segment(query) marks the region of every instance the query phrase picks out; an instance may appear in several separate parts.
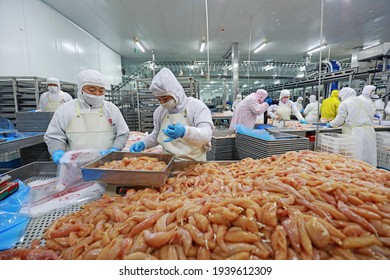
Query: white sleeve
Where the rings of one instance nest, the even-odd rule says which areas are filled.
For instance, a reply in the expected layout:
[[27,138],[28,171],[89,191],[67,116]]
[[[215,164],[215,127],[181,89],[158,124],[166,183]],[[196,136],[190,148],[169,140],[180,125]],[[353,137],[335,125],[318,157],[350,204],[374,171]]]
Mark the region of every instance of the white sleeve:
[[44,102],[46,99],[47,92],[43,93],[40,97],[39,104],[38,108],[42,110],[44,110],[45,104],[44,106]]
[[344,124],[348,113],[347,112],[347,107],[345,103],[341,103],[338,108],[337,117],[336,115],[335,119],[330,122],[330,125],[333,127],[339,127]]
[[387,106],[385,108],[385,112],[387,116],[390,116],[390,100],[387,104]]
[[273,120],[276,116],[276,114],[274,113],[278,107],[278,105],[274,104],[270,106],[267,111],[268,114]]
[[292,103],[291,109],[292,107],[292,112],[298,120],[302,120],[304,119],[299,111],[297,107],[294,103],[290,102]]
[[65,103],[56,110],[51,120],[44,136],[44,140],[48,147],[48,150],[50,154],[57,150],[66,150],[67,142],[67,137],[65,132],[68,125],[73,115],[75,110],[71,110],[70,106],[64,106],[70,103]]

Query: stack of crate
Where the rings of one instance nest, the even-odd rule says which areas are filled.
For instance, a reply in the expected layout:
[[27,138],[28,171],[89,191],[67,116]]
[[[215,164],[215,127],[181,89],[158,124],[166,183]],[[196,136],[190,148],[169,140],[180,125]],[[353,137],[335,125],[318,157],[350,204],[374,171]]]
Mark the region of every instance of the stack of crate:
[[0,169],[11,169],[22,166],[21,165],[21,160],[20,151],[18,150],[13,150],[15,151],[5,152],[0,154]]
[[320,133],[318,137],[317,148],[318,151],[339,154],[351,158],[355,158],[357,154],[357,147],[356,143],[359,142],[357,138],[349,135],[333,133]]
[[389,169],[390,169],[390,132],[378,132],[376,133],[377,153],[377,166],[382,168]]

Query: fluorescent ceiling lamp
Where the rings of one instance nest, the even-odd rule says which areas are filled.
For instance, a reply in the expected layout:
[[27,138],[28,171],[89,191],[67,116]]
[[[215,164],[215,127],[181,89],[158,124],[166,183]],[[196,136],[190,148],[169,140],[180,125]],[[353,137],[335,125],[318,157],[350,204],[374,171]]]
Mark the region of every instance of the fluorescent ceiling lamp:
[[202,41],[200,48],[200,52],[204,52],[203,51],[205,47],[205,38],[203,38]]
[[137,46],[141,51],[141,52],[145,52],[145,48],[144,47],[138,39],[136,36],[135,41],[135,43]]
[[266,71],[270,70],[274,68],[275,67],[271,65],[267,65],[269,66],[264,67],[265,72]]
[[326,44],[321,45],[323,46],[319,46],[307,51],[307,54],[310,55],[321,50],[327,46]]
[[254,53],[257,53],[258,52],[266,46],[267,42],[268,41],[263,41],[260,45],[255,48]]
[[299,69],[300,73],[301,72],[305,71],[305,66],[301,66]]

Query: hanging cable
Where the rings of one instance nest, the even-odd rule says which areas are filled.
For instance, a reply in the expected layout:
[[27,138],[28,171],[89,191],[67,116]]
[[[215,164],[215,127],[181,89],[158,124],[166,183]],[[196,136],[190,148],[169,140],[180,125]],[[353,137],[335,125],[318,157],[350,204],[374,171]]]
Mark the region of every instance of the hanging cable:
[[248,88],[250,85],[249,81],[250,79],[250,63],[251,55],[250,57],[251,51],[251,43],[252,27],[252,20],[253,16],[251,14],[250,18],[250,22],[249,37],[248,55]]
[[206,20],[206,32],[207,42],[206,40],[207,48],[207,67],[208,71],[207,76],[207,80],[211,79],[210,78],[210,70],[209,53],[209,34],[208,17],[208,2],[209,1],[205,0],[205,4]]

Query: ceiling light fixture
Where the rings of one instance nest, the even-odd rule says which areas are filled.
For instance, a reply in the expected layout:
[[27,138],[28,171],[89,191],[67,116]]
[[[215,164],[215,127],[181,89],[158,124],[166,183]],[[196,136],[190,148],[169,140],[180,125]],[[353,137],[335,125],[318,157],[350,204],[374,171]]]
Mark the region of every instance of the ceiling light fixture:
[[145,52],[145,48],[141,43],[138,38],[139,37],[135,37],[135,43],[137,46],[141,51],[141,52]]
[[311,49],[307,51],[307,54],[310,55],[321,50],[327,46],[327,44],[323,44],[321,47],[321,45]]
[[204,52],[203,51],[205,47],[206,41],[204,37],[202,40],[202,42],[200,48],[200,52]]
[[270,70],[274,68],[274,66],[270,65],[266,65],[268,66],[264,67],[265,72],[266,71]]
[[260,43],[260,45],[259,45],[255,48],[254,53],[257,53],[258,52],[266,46],[267,42],[268,41],[262,41],[264,42]]

